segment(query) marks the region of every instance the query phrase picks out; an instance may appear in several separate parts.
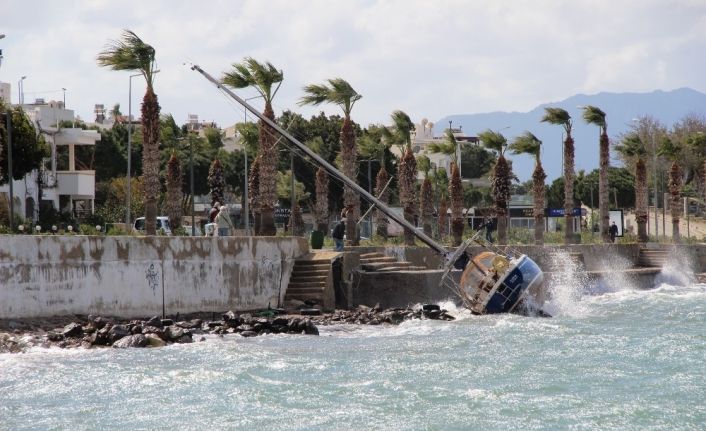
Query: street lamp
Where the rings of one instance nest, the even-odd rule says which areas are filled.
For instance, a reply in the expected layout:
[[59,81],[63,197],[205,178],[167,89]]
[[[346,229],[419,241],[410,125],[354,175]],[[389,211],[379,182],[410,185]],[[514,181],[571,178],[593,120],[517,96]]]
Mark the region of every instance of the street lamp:
[[[244,157],[244,168],[245,172],[244,189],[244,209],[243,207],[244,215],[244,222],[245,232],[246,236],[249,235],[249,215],[248,180],[249,173],[248,168],[248,164],[247,147],[244,141],[243,143]],[[247,101],[263,97],[262,95],[259,95],[244,99],[247,103]],[[248,110],[244,108],[244,123],[247,123],[247,114]]]
[[[142,73],[129,75],[129,90],[128,113],[128,134],[127,157],[127,174],[126,197],[126,231],[131,224],[131,141],[132,121],[131,106],[132,98],[131,94],[132,82],[132,78],[138,76],[143,76]],[[161,70],[154,70],[153,74],[159,73]]]
[[62,86],[63,96],[63,108],[66,109],[66,96],[65,98],[66,92],[66,88],[63,88]]
[[18,95],[19,103],[20,105],[24,103],[24,99],[23,82],[27,77],[28,76],[22,76],[18,82]]
[[[193,155],[193,139],[190,134],[185,138],[188,138],[189,144],[189,156],[190,178],[190,183],[191,205],[191,227],[192,231],[191,235],[196,237],[195,230],[195,206],[194,183]],[[183,137],[177,139],[180,141],[186,139]]]
[[[0,67],[2,64],[2,60],[3,58],[2,51],[0,48]],[[4,34],[0,34],[0,39],[6,38]]]

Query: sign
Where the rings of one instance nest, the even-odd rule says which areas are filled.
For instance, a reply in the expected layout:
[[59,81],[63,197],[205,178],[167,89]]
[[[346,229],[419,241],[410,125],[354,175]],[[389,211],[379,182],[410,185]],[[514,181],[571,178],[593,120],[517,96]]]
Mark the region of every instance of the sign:
[[510,208],[509,211],[509,216],[515,218],[520,217],[527,218],[531,218],[534,216],[534,212],[533,208]]
[[[564,208],[547,208],[545,211],[545,215],[548,217],[564,217]],[[573,216],[577,217],[580,216],[586,216],[586,211],[581,208],[573,208]]]

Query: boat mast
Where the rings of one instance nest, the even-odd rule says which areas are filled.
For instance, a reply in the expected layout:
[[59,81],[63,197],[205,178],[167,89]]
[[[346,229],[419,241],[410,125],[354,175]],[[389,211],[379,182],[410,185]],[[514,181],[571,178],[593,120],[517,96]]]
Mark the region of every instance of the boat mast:
[[422,232],[418,231],[415,226],[410,223],[401,216],[392,211],[391,208],[384,204],[378,199],[368,192],[329,163],[271,120],[263,115],[249,104],[243,99],[224,86],[217,80],[197,65],[192,65],[191,69],[198,72],[266,124],[270,126],[299,149],[310,157],[331,175],[341,181],[371,202],[388,217],[412,232],[418,238],[428,246],[444,256],[448,253],[446,248]]

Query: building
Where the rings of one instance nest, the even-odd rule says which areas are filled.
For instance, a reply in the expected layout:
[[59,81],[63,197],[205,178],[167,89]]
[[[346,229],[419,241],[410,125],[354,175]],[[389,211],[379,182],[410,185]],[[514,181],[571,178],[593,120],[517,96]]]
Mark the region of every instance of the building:
[[[85,154],[92,152],[82,149],[94,145],[101,137],[97,131],[77,128],[72,126],[76,120],[73,110],[65,109],[62,102],[51,101],[46,102],[42,99],[38,99],[33,103],[21,105],[37,130],[42,133],[51,150],[50,156],[43,160],[42,167],[39,171],[33,171],[22,179],[13,181],[13,208],[16,214],[21,215],[26,219],[36,221],[38,218],[40,205],[48,205],[64,212],[71,212],[78,217],[93,213],[95,194],[95,172],[86,161]],[[9,198],[9,184],[0,186],[0,193]]]

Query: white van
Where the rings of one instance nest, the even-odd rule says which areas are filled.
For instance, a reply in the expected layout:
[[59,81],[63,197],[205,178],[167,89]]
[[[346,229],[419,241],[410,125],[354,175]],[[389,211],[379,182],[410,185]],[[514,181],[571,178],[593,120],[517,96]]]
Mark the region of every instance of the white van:
[[[160,230],[166,235],[172,235],[171,227],[169,221],[168,217],[164,216],[158,216],[156,223],[156,228],[159,235]],[[133,227],[133,233],[145,234],[145,217],[140,217],[135,220]]]

